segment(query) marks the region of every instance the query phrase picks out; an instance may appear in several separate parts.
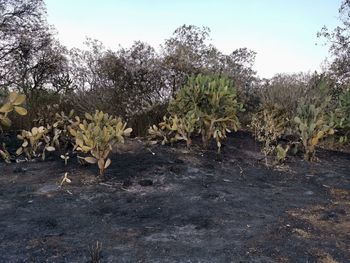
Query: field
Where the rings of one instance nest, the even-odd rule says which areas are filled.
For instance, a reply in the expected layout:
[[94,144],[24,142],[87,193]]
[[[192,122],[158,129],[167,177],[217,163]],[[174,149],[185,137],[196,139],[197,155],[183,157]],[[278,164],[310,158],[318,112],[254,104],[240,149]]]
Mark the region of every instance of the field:
[[[283,166],[266,167],[259,146],[250,134],[245,131],[232,134],[223,144],[221,155],[217,155],[213,144],[207,152],[198,147],[193,147],[188,151],[182,142],[171,146],[150,145],[138,139],[129,140],[120,152],[112,155],[112,164],[106,172],[106,180],[100,181],[96,176],[98,168],[94,165],[81,166],[74,159],[65,167],[62,160],[53,154],[44,161],[7,164],[0,162],[0,262],[199,262],[350,262],[350,178],[349,170],[350,154],[318,150],[318,162],[306,162],[300,157],[290,155]],[[66,171],[72,183],[56,187]],[[96,250],[96,241],[102,246]],[[95,253],[95,259],[90,255]]]
[[0,263],[259,263],[350,263],[350,0],[340,0],[314,5],[295,0],[282,4],[277,1],[233,1],[159,1],[154,6],[144,1],[93,1],[13,0],[0,0]]

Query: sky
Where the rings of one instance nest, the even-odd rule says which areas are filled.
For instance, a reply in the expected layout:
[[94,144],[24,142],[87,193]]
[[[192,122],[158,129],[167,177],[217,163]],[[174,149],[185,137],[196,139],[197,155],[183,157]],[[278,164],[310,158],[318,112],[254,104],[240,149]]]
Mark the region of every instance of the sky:
[[257,52],[254,68],[260,77],[270,78],[277,73],[288,73],[320,70],[324,60],[328,55],[328,47],[323,39],[317,38],[317,34],[324,25],[332,29],[339,24],[338,17],[338,9],[342,0],[216,0],[45,0],[47,8],[49,23],[55,26],[60,42],[70,48],[74,47],[83,48],[83,43],[87,37],[100,40],[108,48],[116,50],[119,46],[130,47],[134,41],[140,40],[148,43],[157,49],[167,39],[171,37],[175,29],[184,24],[209,27],[211,31],[211,43],[224,53],[229,54],[235,49],[245,47]]

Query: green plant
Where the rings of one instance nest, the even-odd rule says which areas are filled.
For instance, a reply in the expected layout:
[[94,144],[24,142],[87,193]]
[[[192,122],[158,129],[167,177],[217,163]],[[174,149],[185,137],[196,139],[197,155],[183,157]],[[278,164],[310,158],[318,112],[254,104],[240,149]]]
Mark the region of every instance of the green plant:
[[98,163],[100,177],[103,176],[105,171],[112,161],[108,158],[114,146],[118,143],[124,143],[124,137],[129,136],[132,131],[132,128],[126,128],[126,123],[123,123],[120,118],[116,118],[100,111],[96,111],[95,114],[86,113],[84,121],[81,121],[79,117],[76,117],[76,121],[69,129],[70,133],[75,139],[75,149],[91,156],[84,157],[85,161],[93,164]]
[[[229,79],[225,77],[209,76],[198,75],[198,76],[189,78],[187,84],[177,92],[176,97],[170,103],[168,109],[170,117],[165,119],[158,129],[154,129],[155,126],[148,131],[152,134],[157,133],[165,138],[169,134],[166,130],[175,135],[173,140],[182,139],[186,141],[188,146],[191,144],[191,137],[192,133],[196,133],[201,134],[204,148],[208,146],[211,139],[215,139],[218,149],[220,153],[222,139],[226,138],[226,133],[232,130],[237,131],[240,125],[237,115],[237,111],[243,111],[243,105],[237,101],[237,93]],[[167,140],[162,139],[165,143]]]
[[318,104],[311,102],[313,101],[300,100],[298,104],[297,112],[297,116],[295,116],[294,121],[296,124],[296,130],[300,137],[304,150],[304,156],[306,160],[311,161],[315,159],[315,148],[322,139],[330,135],[334,134],[334,128],[333,130],[334,123],[328,121],[325,112],[328,105],[331,99],[330,97],[326,97],[324,102]]
[[172,143],[177,141],[182,140],[186,141],[187,148],[191,146],[192,142],[191,136],[195,129],[196,119],[194,115],[181,118],[175,115],[169,117],[163,116],[163,122],[160,122],[158,126],[154,125],[149,128],[148,132],[151,138],[153,139],[158,137],[162,138],[162,144],[168,143]]
[[341,143],[347,143],[350,136],[350,89],[346,89],[339,97],[339,101],[337,107],[331,116],[331,120],[335,122],[335,127],[340,135],[339,139]]
[[287,154],[290,148],[290,147],[288,144],[285,148],[280,144],[278,144],[275,149],[276,159],[278,163],[283,163],[285,160],[287,156]]
[[312,97],[317,100],[321,100],[330,93],[330,91],[333,86],[332,80],[324,74],[296,73],[298,74],[277,74],[267,81],[262,83],[261,87],[257,91],[259,94],[263,104],[269,103],[281,105],[286,111],[290,120],[296,113],[299,99],[303,97]]
[[67,115],[62,111],[59,113],[55,113],[54,122],[52,125],[48,125],[50,132],[52,139],[53,137],[54,144],[56,148],[66,149],[68,145],[72,142],[72,138],[69,129],[73,123],[74,121],[73,119],[74,111],[75,110],[71,110]]
[[21,134],[17,135],[17,138],[23,141],[21,146],[17,149],[16,154],[19,155],[24,153],[29,161],[33,158],[41,157],[44,161],[46,156],[46,151],[50,152],[55,151],[55,147],[52,146],[52,142],[51,138],[47,135],[48,129],[42,126],[38,127],[33,127],[30,131],[22,130]]
[[74,122],[73,118],[74,110],[72,110],[67,114],[63,111],[59,112],[59,105],[55,104],[53,105],[47,105],[37,113],[37,117],[34,121],[35,124],[46,127],[48,131],[48,135],[52,138],[53,144],[56,149],[61,149],[66,150],[67,146],[71,144],[72,138],[68,130],[70,125]]
[[287,131],[289,124],[289,120],[285,109],[275,104],[267,103],[260,107],[262,108],[258,112],[253,115],[250,127],[253,129],[255,137],[257,140],[263,143],[262,151],[266,156],[271,154],[276,151],[276,146],[278,142]]
[[25,115],[27,114],[27,110],[25,108],[18,106],[24,103],[26,99],[26,95],[20,94],[16,92],[10,92],[6,101],[5,104],[0,107],[0,129],[2,125],[3,126],[9,127],[12,123],[8,116],[10,112],[14,111],[20,115]]

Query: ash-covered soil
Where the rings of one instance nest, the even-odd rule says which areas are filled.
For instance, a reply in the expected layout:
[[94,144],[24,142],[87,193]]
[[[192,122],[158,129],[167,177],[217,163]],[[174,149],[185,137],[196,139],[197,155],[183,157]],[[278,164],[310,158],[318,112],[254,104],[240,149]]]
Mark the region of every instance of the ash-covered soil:
[[[230,262],[350,262],[350,154],[327,151],[318,151],[319,162],[309,164],[298,157],[290,157],[285,165],[280,167],[266,167],[258,146],[249,134],[241,132],[232,135],[225,143],[221,156],[217,156],[214,149],[204,152],[195,147],[189,151],[182,145],[171,147],[155,145],[149,146],[136,140],[118,154],[113,155],[112,163],[103,182],[96,180],[97,168],[93,165],[81,167],[73,157],[66,168],[63,161],[56,157],[43,162],[11,164],[0,163],[0,262],[91,262],[91,253],[99,254],[100,262],[191,262],[195,263]],[[56,188],[66,171],[72,183]],[[102,243],[100,253],[96,249],[96,242]]]

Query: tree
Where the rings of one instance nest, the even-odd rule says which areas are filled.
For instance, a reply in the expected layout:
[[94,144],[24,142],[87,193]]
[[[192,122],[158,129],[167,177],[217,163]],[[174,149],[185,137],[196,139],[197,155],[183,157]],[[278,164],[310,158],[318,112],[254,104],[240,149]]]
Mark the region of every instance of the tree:
[[61,98],[61,94],[67,92],[71,87],[71,82],[68,70],[68,61],[66,55],[66,49],[55,39],[51,29],[46,20],[46,10],[43,0],[0,0],[0,87],[2,90],[13,89],[25,94],[27,97],[27,106],[29,113],[28,121],[36,118],[38,113],[47,105],[58,103]]
[[59,92],[65,88],[64,81],[69,82],[67,75],[67,60],[65,55],[66,51],[64,47],[60,45],[58,41],[54,39],[52,32],[46,20],[46,12],[43,0],[0,0],[0,87],[10,87],[25,93],[30,101],[30,97],[39,94],[32,94],[34,91],[47,89],[50,86],[54,91]]
[[178,90],[186,81],[189,76],[201,73],[206,74],[217,74],[227,76],[233,81],[235,85],[243,90],[251,85],[255,78],[256,73],[252,69],[256,53],[246,48],[242,48],[235,50],[230,55],[225,55],[210,43],[210,29],[206,27],[201,28],[193,25],[183,25],[175,30],[173,36],[165,42],[163,47],[164,65],[168,68],[173,79],[173,91]]
[[46,27],[44,20],[44,5],[42,0],[0,0],[0,84],[2,87],[5,83],[4,79],[9,80],[8,76],[13,57],[14,52],[19,52],[21,49],[24,53],[28,50],[27,43],[28,39],[23,36],[30,36],[34,34],[37,36],[42,34],[44,32],[43,27]]
[[166,71],[162,65],[162,61],[159,56],[151,46],[143,42],[137,41],[129,48],[120,48],[116,51],[105,49],[101,42],[89,39],[86,43],[88,50],[83,50],[75,49],[71,51],[71,71],[77,91],[77,95],[75,99],[81,111],[90,111],[97,107],[112,114],[127,117],[139,113],[155,104],[165,100],[169,93],[167,90],[167,75]]
[[168,68],[173,79],[173,92],[174,92],[184,85],[189,76],[199,74],[202,70],[206,63],[207,54],[211,52],[212,47],[208,44],[210,29],[206,27],[201,28],[193,25],[183,25],[175,30],[172,37],[166,40],[163,49],[164,64]]
[[330,66],[330,72],[335,75],[335,76],[341,84],[349,82],[350,76],[350,0],[344,0],[341,5],[339,9],[339,17],[341,24],[332,30],[329,30],[325,25],[322,29],[318,34],[319,37],[325,37],[330,44],[329,50],[331,55],[334,59]]

